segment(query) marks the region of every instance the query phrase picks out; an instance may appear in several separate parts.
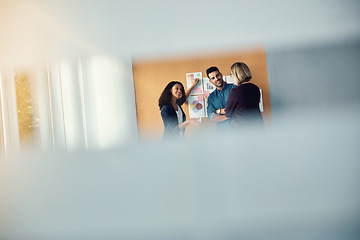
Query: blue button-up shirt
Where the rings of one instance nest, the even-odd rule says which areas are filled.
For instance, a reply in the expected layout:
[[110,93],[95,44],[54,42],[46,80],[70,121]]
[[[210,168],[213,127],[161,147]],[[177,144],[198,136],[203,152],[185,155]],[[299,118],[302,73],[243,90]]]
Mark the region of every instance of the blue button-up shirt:
[[[229,84],[225,82],[225,84],[222,90],[215,89],[209,96],[208,98],[207,105],[207,112],[210,122],[216,115],[216,110],[218,109],[225,108],[229,93],[232,88],[236,87],[237,86],[233,84]],[[218,122],[217,125],[218,127],[230,124],[228,120],[226,120],[222,122]]]

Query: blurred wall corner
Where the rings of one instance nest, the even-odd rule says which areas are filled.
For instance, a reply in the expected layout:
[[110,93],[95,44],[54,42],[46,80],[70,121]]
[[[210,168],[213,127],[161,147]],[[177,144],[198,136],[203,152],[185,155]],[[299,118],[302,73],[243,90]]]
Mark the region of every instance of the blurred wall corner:
[[266,57],[271,101],[271,105],[273,113],[274,123],[278,121],[283,112],[308,112],[315,111],[319,113],[350,106],[360,106],[360,81],[358,81],[360,74],[359,61],[360,63],[360,36],[359,38],[315,44],[308,46],[296,45],[296,46],[280,48],[266,47]]

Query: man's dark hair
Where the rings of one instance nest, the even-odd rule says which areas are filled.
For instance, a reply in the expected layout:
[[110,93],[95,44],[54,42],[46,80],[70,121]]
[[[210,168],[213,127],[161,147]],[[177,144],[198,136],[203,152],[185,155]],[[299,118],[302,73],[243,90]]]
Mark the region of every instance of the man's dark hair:
[[206,70],[207,77],[209,78],[209,74],[212,72],[217,71],[220,73],[219,69],[217,67],[213,66],[209,68]]

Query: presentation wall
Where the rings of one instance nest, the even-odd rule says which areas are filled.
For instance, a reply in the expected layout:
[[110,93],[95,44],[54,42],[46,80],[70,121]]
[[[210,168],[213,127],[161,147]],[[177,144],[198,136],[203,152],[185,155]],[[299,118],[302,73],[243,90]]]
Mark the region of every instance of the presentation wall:
[[247,49],[231,52],[223,52],[197,55],[164,57],[155,59],[133,59],[133,72],[139,140],[156,139],[161,140],[163,132],[163,124],[158,105],[158,100],[162,91],[169,82],[175,80],[183,83],[184,87],[187,88],[195,78],[200,78],[200,82],[191,93],[189,98],[182,107],[187,117],[197,117],[201,122],[200,126],[189,126],[186,130],[186,138],[190,138],[202,131],[216,131],[216,124],[209,122],[206,111],[206,104],[208,95],[213,91],[212,84],[207,80],[206,69],[212,66],[218,67],[223,76],[225,81],[231,82],[230,73],[230,68],[233,63],[240,61],[246,63],[249,67],[253,76],[251,82],[257,85],[261,90],[262,99],[260,106],[266,127],[269,127],[271,123],[271,109],[265,50],[262,46],[257,48]]

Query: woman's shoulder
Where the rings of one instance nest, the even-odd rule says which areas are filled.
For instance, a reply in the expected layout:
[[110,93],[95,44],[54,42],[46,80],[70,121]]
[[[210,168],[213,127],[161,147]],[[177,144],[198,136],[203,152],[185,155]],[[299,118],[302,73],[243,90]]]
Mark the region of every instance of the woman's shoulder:
[[174,107],[170,104],[166,104],[168,105],[163,105],[161,108],[161,112],[170,112],[175,111]]
[[248,87],[258,88],[259,87],[255,84],[251,82],[249,82],[244,85],[248,85]]
[[162,111],[164,108],[164,110],[173,108],[171,104],[165,104],[167,105],[163,105],[161,108]]
[[236,92],[241,90],[241,85],[236,86],[235,84],[235,88],[234,86],[230,91],[231,92]]
[[246,82],[248,83],[244,83],[235,88],[236,89],[237,87],[238,91],[239,91],[243,89],[259,89],[258,86],[250,82]]

